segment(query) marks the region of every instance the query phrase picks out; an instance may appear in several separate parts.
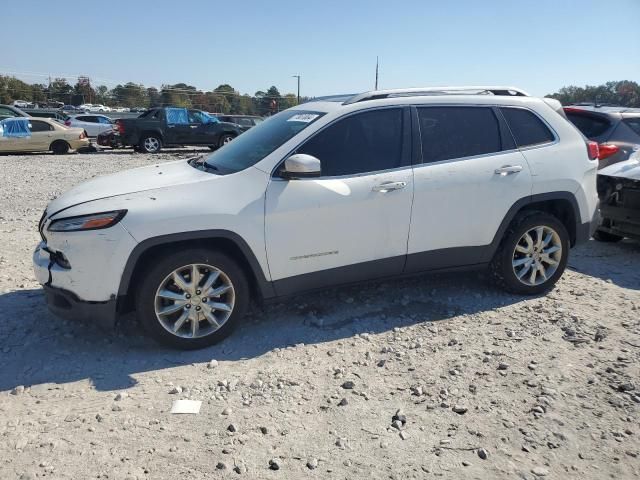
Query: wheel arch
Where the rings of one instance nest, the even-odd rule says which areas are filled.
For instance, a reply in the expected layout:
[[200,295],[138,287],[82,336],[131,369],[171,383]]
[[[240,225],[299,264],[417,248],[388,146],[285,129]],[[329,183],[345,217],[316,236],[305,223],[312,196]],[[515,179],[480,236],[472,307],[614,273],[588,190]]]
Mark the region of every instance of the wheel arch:
[[135,286],[146,265],[156,256],[177,248],[182,249],[192,247],[209,248],[224,252],[238,262],[240,266],[245,272],[251,288],[252,294],[262,299],[274,297],[275,293],[271,282],[267,280],[257,259],[249,246],[240,236],[233,232],[224,230],[187,232],[160,236],[143,241],[136,246],[129,256],[122,275],[118,292],[118,297],[123,300],[119,306],[119,310],[128,310],[135,293]]
[[147,129],[142,131],[141,132],[138,137],[139,141],[141,141],[146,137],[151,135],[156,136],[160,139],[163,144],[164,142],[164,137],[162,133],[162,131],[155,129],[157,130],[151,130]]
[[569,233],[570,243],[572,247],[577,243],[578,231],[578,225],[581,220],[579,206],[574,194],[566,191],[558,191],[532,195],[521,199],[514,203],[503,220],[491,244],[491,258],[495,254],[509,226],[520,213],[526,211],[541,211],[553,215],[561,221]]

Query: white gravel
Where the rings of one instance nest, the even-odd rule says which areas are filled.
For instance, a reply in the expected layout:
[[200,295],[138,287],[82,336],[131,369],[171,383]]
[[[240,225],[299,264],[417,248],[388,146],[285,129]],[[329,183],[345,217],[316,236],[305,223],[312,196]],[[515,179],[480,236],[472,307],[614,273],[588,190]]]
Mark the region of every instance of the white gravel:
[[[355,478],[630,479],[640,476],[640,244],[626,241],[614,246],[590,242],[571,253],[570,268],[554,291],[542,298],[510,296],[490,287],[484,275],[456,274],[377,283],[318,293],[252,309],[243,326],[219,346],[195,352],[168,351],[145,338],[131,320],[112,333],[104,333],[89,325],[62,321],[48,313],[31,268],[31,253],[38,240],[36,224],[49,198],[92,176],[193,154],[182,150],[150,156],[123,151],[83,155],[0,155],[0,479],[166,479],[253,478],[258,479]],[[203,401],[199,415],[170,415],[169,410],[177,398]]]

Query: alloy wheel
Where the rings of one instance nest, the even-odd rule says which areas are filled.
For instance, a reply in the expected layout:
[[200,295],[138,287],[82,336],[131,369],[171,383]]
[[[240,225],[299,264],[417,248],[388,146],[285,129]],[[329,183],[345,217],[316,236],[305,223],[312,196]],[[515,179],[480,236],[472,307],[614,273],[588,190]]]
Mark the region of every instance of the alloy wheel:
[[158,150],[160,146],[160,143],[158,139],[154,137],[148,137],[144,139],[144,146],[146,150],[150,152],[154,152]]
[[155,311],[157,319],[166,330],[175,336],[192,339],[204,337],[218,330],[227,322],[233,311],[235,303],[235,292],[232,282],[224,272],[214,266],[203,264],[191,264],[176,269],[164,278],[156,292],[155,299]]
[[515,247],[512,258],[512,268],[519,281],[528,286],[535,286],[543,284],[552,277],[559,267],[562,257],[562,243],[559,235],[553,228],[546,226],[537,226],[530,229],[522,235]]

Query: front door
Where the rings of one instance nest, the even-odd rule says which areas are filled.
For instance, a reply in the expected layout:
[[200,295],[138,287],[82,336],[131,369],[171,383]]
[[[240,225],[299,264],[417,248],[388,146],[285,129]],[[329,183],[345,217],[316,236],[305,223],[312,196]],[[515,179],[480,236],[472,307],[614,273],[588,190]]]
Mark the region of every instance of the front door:
[[488,262],[491,258],[491,244],[503,220],[514,203],[532,193],[532,177],[526,160],[516,146],[498,110],[488,106],[437,106],[431,107],[418,107],[416,111],[421,141],[422,163],[414,167],[415,197],[412,212],[406,271],[413,272]]
[[357,113],[337,121],[319,132],[299,147],[295,152],[313,155],[321,161],[322,173],[319,178],[286,180],[275,174],[266,192],[266,242],[269,267],[278,294],[285,294],[304,289],[381,277],[401,273],[404,266],[413,193],[413,174],[410,165],[410,117],[408,108],[386,108]]
[[197,145],[205,145],[218,146],[222,128],[219,121],[207,115],[200,111],[194,110],[190,110],[189,115],[191,142]]

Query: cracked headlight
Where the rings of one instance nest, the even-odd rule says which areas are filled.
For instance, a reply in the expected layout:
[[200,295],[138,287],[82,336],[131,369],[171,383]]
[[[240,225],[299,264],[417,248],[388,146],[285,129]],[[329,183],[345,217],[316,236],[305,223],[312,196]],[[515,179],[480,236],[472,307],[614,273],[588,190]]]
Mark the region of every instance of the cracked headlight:
[[119,210],[117,211],[105,212],[87,215],[63,218],[54,221],[48,226],[48,230],[54,232],[63,232],[84,231],[108,228],[119,222],[125,215],[128,210]]

